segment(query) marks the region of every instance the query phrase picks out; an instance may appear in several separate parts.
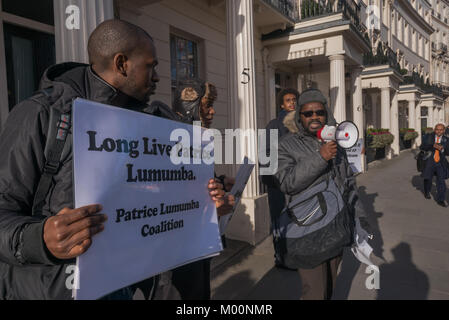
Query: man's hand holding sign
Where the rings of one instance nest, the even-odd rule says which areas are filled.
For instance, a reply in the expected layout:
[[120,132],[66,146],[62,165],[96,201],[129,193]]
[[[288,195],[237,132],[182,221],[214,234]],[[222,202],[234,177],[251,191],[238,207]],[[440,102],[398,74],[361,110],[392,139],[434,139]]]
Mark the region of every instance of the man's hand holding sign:
[[92,237],[105,229],[103,224],[107,219],[107,215],[98,213],[102,210],[102,205],[91,205],[75,209],[64,208],[56,215],[48,218],[44,226],[43,238],[47,248],[53,256],[59,259],[64,260],[76,258],[88,250],[92,243]]

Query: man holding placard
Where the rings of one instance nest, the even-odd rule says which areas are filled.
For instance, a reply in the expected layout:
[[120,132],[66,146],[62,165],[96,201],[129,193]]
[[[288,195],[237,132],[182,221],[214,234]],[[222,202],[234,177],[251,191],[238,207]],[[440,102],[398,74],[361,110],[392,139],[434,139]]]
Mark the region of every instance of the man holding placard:
[[[66,63],[53,66],[46,71],[41,83],[42,92],[15,106],[0,137],[0,266],[2,277],[0,281],[0,299],[71,299],[72,291],[68,277],[75,258],[86,252],[95,240],[93,236],[103,231],[107,216],[101,213],[102,207],[99,203],[71,210],[74,206],[72,176],[72,146],[70,126],[72,101],[78,97],[135,111],[141,111],[149,106],[145,103],[154,92],[159,78],[155,69],[158,63],[152,37],[141,28],[120,20],[110,20],[98,25],[89,39],[88,49],[91,66],[73,63]],[[224,195],[222,185],[211,179],[208,186],[213,201],[220,201]],[[151,111],[155,115],[167,118],[176,117],[170,110],[159,106]],[[125,290],[109,298],[132,298],[131,293]]]

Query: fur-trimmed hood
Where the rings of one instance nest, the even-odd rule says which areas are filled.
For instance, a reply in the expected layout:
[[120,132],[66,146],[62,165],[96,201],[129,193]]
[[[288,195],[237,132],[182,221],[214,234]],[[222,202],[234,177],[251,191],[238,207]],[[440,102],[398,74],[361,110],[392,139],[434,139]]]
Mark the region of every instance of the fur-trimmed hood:
[[332,111],[328,106],[326,98],[322,94],[319,90],[315,89],[310,89],[303,92],[300,96],[298,100],[298,108],[294,111],[292,111],[286,115],[283,121],[284,126],[292,133],[296,133],[305,134],[306,132],[300,120],[300,113],[301,107],[307,103],[312,102],[319,102],[323,104],[327,112],[327,120],[326,124],[332,126],[336,126],[336,121],[333,115]]

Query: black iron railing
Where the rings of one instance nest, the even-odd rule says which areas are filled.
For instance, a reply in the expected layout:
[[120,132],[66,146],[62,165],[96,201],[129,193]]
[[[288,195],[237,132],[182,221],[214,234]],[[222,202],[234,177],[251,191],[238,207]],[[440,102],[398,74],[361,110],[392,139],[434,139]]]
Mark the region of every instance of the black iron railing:
[[437,96],[442,97],[443,97],[443,88],[435,85],[425,85],[425,87],[423,89],[424,92],[429,94],[430,93],[431,93]]
[[414,84],[414,85],[419,87],[427,94],[433,94],[440,97],[443,97],[443,87],[434,84],[430,84],[428,79],[425,83],[423,76],[421,76],[417,73],[416,72],[412,72],[412,74],[408,76],[405,76],[403,82],[405,84]]
[[413,71],[411,75],[404,76],[403,81],[404,84],[413,84],[421,88],[423,90],[425,85],[424,78],[417,73]]
[[345,18],[351,22],[362,35],[366,32],[366,27],[361,23],[360,6],[353,0],[337,0],[333,1],[327,0],[300,0],[300,14],[301,20],[311,18],[315,18],[329,14],[342,12]]
[[384,43],[380,43],[377,48],[376,52],[371,51],[365,54],[364,55],[364,65],[367,66],[384,65],[388,65],[394,69],[401,73],[401,68],[398,62],[397,54],[388,46]]
[[262,0],[267,3],[289,19],[295,22],[299,22],[299,17],[297,5],[297,1],[293,0]]

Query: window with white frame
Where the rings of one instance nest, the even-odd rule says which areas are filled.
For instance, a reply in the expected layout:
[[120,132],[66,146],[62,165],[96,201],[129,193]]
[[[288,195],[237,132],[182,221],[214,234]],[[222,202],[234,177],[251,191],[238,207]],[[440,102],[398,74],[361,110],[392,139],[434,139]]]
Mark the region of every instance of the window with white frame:
[[410,38],[409,31],[409,26],[407,22],[405,22],[404,31],[404,44],[407,48],[409,45],[409,36]]
[[412,51],[415,52],[416,52],[416,43],[417,39],[416,38],[416,33],[414,29],[412,32]]
[[397,36],[400,42],[401,41],[402,43],[403,39],[402,26],[403,20],[401,16],[399,14],[398,17],[398,27]]
[[418,55],[422,57],[424,56],[423,51],[423,39],[421,35],[419,33],[418,40]]
[[395,35],[396,35],[397,30],[396,29],[396,15],[394,10],[392,10],[391,18],[391,22],[392,26],[391,24],[392,34]]

